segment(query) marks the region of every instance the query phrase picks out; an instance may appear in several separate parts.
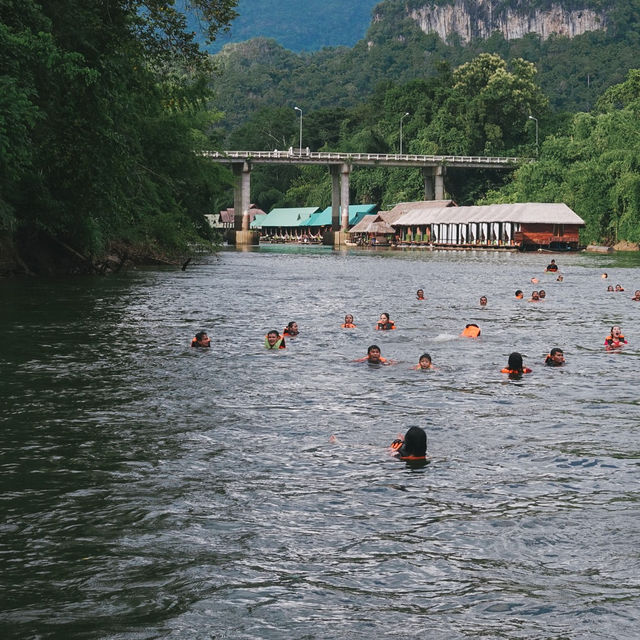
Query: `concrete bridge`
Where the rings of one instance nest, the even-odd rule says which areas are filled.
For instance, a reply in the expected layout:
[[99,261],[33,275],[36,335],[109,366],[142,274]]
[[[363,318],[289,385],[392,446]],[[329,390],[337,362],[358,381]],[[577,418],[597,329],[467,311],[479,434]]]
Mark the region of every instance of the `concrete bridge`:
[[348,227],[349,193],[349,179],[352,166],[376,166],[421,168],[424,180],[425,200],[444,200],[444,177],[447,167],[510,170],[529,159],[510,157],[440,156],[432,155],[317,152],[290,148],[285,151],[248,151],[202,152],[201,155],[219,163],[231,164],[234,176],[234,202],[236,237],[237,244],[256,244],[258,239],[249,229],[250,181],[252,164],[319,164],[328,166],[332,177],[332,229],[334,233],[334,245],[344,244]]

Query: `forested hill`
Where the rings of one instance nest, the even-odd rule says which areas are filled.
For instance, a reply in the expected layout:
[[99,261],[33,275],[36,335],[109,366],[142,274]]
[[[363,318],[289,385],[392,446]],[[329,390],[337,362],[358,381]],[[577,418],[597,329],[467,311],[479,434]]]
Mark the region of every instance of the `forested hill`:
[[[224,34],[220,34],[212,45],[203,45],[211,52],[218,52],[225,43],[245,41],[257,37],[273,38],[286,48],[296,52],[318,50],[326,46],[353,45],[364,36],[371,21],[372,9],[380,0],[239,0],[237,7],[238,16],[232,23],[228,32]],[[190,25],[195,31],[199,31],[198,21],[192,19]]]

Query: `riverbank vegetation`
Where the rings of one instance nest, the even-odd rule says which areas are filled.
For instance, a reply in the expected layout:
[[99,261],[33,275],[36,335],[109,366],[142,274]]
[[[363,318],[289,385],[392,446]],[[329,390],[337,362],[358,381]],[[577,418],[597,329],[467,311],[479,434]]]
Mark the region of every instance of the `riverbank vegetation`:
[[[210,64],[185,28],[185,16],[168,3],[157,0],[116,0],[91,4],[81,0],[39,3],[32,0],[0,0],[0,155],[0,244],[4,269],[33,272],[62,269],[77,271],[101,270],[131,258],[166,260],[184,253],[190,243],[214,241],[203,217],[218,201],[226,184],[228,172],[198,157],[193,151],[216,146],[210,130],[218,114],[208,109]],[[235,0],[193,0],[190,4],[207,25],[210,39],[233,18]]]

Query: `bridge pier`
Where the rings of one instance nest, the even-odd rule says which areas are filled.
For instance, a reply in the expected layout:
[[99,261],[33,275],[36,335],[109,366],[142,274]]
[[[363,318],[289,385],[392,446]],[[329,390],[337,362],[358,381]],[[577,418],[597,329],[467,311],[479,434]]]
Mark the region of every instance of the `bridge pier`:
[[257,245],[259,242],[259,236],[258,232],[250,230],[250,218],[249,214],[250,202],[250,182],[251,166],[249,162],[244,162],[241,164],[233,164],[232,166],[234,177],[234,218],[235,240],[236,246]]
[[444,186],[444,181],[445,167],[442,165],[432,167],[423,167],[422,172],[423,172],[425,200],[444,200],[445,193]]

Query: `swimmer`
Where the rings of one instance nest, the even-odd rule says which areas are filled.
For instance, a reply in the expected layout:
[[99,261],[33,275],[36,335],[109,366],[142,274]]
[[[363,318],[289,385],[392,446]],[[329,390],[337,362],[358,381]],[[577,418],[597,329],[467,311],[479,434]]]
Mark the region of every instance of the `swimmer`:
[[536,284],[539,282],[538,278],[532,277],[530,281],[531,283]]
[[607,350],[612,350],[622,348],[627,342],[619,326],[613,326],[611,329],[610,335],[606,337],[604,343]]
[[506,373],[512,376],[519,376],[523,374],[530,373],[533,371],[531,369],[523,366],[523,355],[517,352],[513,352],[509,355],[507,367],[502,369],[500,373]]
[[545,366],[557,367],[565,365],[565,360],[564,355],[562,349],[558,348],[552,348],[549,354],[545,359]]
[[284,336],[280,335],[277,330],[271,330],[266,334],[264,344],[265,348],[270,349],[285,349],[286,347]]
[[562,275],[560,274],[559,274],[556,279],[557,282],[563,282],[563,278],[564,279]]
[[378,364],[387,365],[392,364],[392,361],[381,357],[381,351],[379,345],[369,345],[367,352],[367,356],[359,359],[354,360],[354,362],[366,362],[371,364],[380,365]]
[[555,259],[552,259],[550,263],[551,264],[548,264],[545,270],[545,272],[556,272],[558,271],[558,267],[556,263]]
[[298,326],[296,322],[294,321],[293,321],[288,323],[283,332],[283,335],[286,336],[293,337],[298,336],[299,332]]
[[607,288],[607,292],[613,292],[615,291],[613,285],[609,285]]
[[197,332],[191,342],[191,347],[195,347],[208,348],[210,347],[211,340],[210,339],[205,331]]
[[488,300],[486,296],[481,296],[479,302],[480,306],[486,306],[488,301]]
[[546,298],[546,294],[545,290],[541,289],[538,293],[540,301]]
[[477,324],[470,323],[465,326],[465,328],[460,335],[462,337],[478,338],[481,334],[481,331]]
[[434,369],[435,367],[433,366],[431,357],[429,353],[423,353],[419,358],[419,363],[412,368],[415,370],[421,370]]
[[608,274],[606,272],[601,275],[602,280],[603,279],[607,279],[608,278]]
[[424,292],[423,289],[418,289],[416,293],[416,299],[421,301],[425,300]]
[[633,301],[640,301],[640,290],[636,290],[633,297],[630,299]]
[[540,301],[539,292],[537,291],[533,291],[531,295],[531,298],[527,301],[530,302],[538,302]]
[[399,438],[393,441],[391,445],[391,455],[402,461],[413,462],[426,462],[427,440],[426,432],[421,427],[413,426],[406,433],[403,439]]
[[523,291],[518,289],[515,293],[515,298],[518,299],[523,299]]
[[620,292],[625,290],[624,289],[620,284],[616,284],[615,289],[616,292]]
[[375,328],[377,330],[392,330],[396,329],[395,322],[391,321],[388,313],[382,313],[378,322]]
[[351,329],[357,327],[354,323],[354,319],[353,315],[349,314],[345,314],[344,322],[341,326],[341,328]]

